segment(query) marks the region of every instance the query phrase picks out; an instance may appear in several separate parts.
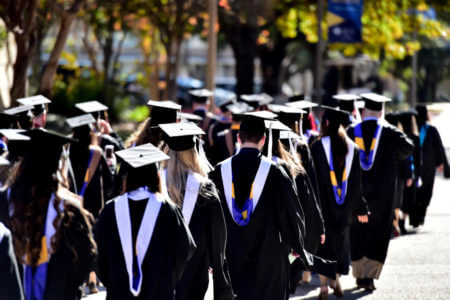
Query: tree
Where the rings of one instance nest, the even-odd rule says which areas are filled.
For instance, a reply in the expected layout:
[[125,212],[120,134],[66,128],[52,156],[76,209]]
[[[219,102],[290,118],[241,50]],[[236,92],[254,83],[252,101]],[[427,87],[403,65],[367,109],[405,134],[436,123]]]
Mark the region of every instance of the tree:
[[128,4],[129,7],[137,8],[138,16],[142,17],[146,17],[157,30],[159,39],[165,50],[166,58],[165,74],[166,86],[164,98],[169,99],[174,99],[176,90],[176,79],[178,72],[180,57],[181,44],[185,37],[191,33],[195,27],[195,19],[201,13],[206,11],[206,0],[156,0],[154,1],[129,1]]
[[50,5],[58,15],[60,19],[59,30],[51,53],[41,77],[38,93],[51,98],[54,78],[58,65],[59,59],[64,49],[71,26],[79,11],[86,1],[87,0],[74,0],[69,3],[65,2],[61,4],[55,1],[50,1]]

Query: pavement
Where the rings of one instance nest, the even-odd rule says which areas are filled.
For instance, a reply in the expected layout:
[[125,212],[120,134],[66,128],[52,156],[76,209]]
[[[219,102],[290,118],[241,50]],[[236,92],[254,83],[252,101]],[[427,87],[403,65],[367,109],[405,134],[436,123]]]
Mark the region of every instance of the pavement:
[[[417,230],[409,229],[411,233],[391,240],[386,262],[379,280],[375,281],[376,290],[371,293],[355,289],[355,281],[351,275],[341,277],[341,282],[344,293],[344,297],[340,299],[365,299],[369,300],[376,299],[450,299],[450,203],[448,194],[450,190],[450,181],[445,179],[439,174],[436,179],[433,197],[427,213],[425,224]],[[439,112],[431,121],[439,130],[448,154],[450,154],[450,104],[438,107]],[[317,299],[320,288],[318,277],[313,275],[312,281],[297,288],[295,295],[291,295],[290,300],[309,299]],[[83,298],[87,300],[105,300],[105,292],[101,291],[100,293]],[[213,300],[211,288],[206,295],[205,300]],[[330,288],[330,299],[339,299],[333,296]]]

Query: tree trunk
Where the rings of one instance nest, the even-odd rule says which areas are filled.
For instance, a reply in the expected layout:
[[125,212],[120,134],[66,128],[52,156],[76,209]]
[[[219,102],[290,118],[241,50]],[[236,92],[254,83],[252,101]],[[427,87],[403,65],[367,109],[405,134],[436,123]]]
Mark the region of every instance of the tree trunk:
[[13,78],[13,84],[10,91],[11,101],[11,105],[13,106],[15,101],[19,98],[22,98],[26,96],[27,80],[27,71],[34,53],[36,44],[35,37],[33,33],[27,35],[15,34],[15,40],[17,48],[17,53],[16,58],[13,69],[14,73]]
[[52,90],[54,81],[54,77],[56,73],[58,66],[59,59],[63,51],[70,31],[71,25],[77,14],[67,14],[66,16],[62,17],[60,25],[59,30],[55,43],[44,71],[41,78],[38,93],[50,98],[52,97]]
[[110,78],[109,74],[110,72],[111,60],[113,52],[113,39],[112,35],[111,35],[106,38],[105,43],[103,47],[103,73],[104,71],[103,78],[103,99],[99,100],[109,106],[113,104],[110,95],[109,86],[110,88]]
[[180,37],[176,37],[174,43],[172,48],[171,46],[172,53],[170,54],[170,58],[169,62],[171,66],[170,67],[170,73],[167,73],[166,77],[167,83],[167,99],[172,100],[176,102],[178,101],[177,96],[176,90],[177,88],[177,84],[176,82],[178,73],[180,57],[181,45],[182,38]]

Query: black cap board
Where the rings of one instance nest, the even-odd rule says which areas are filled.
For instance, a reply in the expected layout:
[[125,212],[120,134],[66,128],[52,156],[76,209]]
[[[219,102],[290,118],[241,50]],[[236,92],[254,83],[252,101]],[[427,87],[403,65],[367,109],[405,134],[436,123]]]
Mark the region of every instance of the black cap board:
[[49,99],[42,95],[36,95],[34,96],[17,99],[17,102],[23,105],[30,105],[34,106],[34,112],[35,116],[39,116],[41,114],[47,109],[46,105],[52,102]]
[[44,149],[53,147],[62,146],[66,144],[71,143],[77,142],[76,140],[68,137],[56,132],[50,131],[40,128],[38,129],[33,129],[20,133],[31,138],[32,149],[29,151],[35,151],[34,147],[37,146],[44,148]]
[[206,103],[210,97],[214,95],[215,94],[211,91],[207,89],[196,89],[194,90],[190,90],[189,93],[193,102],[202,103]]
[[374,93],[362,93],[364,94],[360,94],[361,98],[365,101],[365,108],[370,110],[377,111],[381,111],[383,108],[383,104],[386,102],[390,102],[391,100],[390,98]]
[[384,117],[387,122],[394,126],[397,126],[399,121],[399,113],[397,112],[389,112],[385,114],[385,117]]
[[278,114],[278,118],[281,122],[286,124],[290,124],[294,122],[299,121],[302,116],[303,115],[308,114],[306,110],[291,106],[280,106]]
[[85,113],[91,113],[100,112],[108,110],[108,107],[105,105],[96,100],[91,100],[93,101],[89,101],[75,104],[75,107],[84,112]]
[[18,115],[24,113],[30,114],[31,116],[31,109],[32,111],[34,107],[30,105],[23,105],[15,107],[2,111],[6,114],[9,115]]
[[7,146],[9,154],[9,158],[15,158],[24,156],[30,148],[30,143],[31,137],[22,134],[26,131],[22,129],[0,129],[0,135],[7,138]]
[[189,149],[194,148],[196,140],[196,136],[200,135],[204,135],[205,133],[201,128],[196,125],[192,123],[172,123],[170,124],[162,124],[158,127],[160,127],[164,134],[162,139],[168,144],[169,148],[175,151],[184,151]]
[[306,100],[305,97],[305,95],[300,93],[297,93],[289,97],[288,98],[288,102],[293,102]]
[[96,121],[91,114],[86,114],[82,115],[66,119],[66,123],[72,128],[75,128],[92,124],[96,122]]
[[273,97],[265,93],[260,93],[262,94],[245,94],[240,96],[240,99],[245,102],[251,106],[255,108],[257,108],[261,106],[267,105],[273,102]]
[[340,109],[343,110],[347,111],[351,113],[354,111],[355,107],[355,102],[361,98],[360,96],[352,94],[337,94],[339,95],[334,95],[333,98],[334,99],[338,101],[338,103],[337,103]]
[[168,100],[161,101],[149,100],[147,104],[151,108],[150,117],[150,124],[152,127],[157,126],[160,124],[173,123],[177,122],[177,112],[181,110],[181,105],[178,104],[172,101]]
[[153,164],[170,159],[170,157],[156,147],[150,143],[141,145],[120,151],[115,152],[116,155],[131,167],[135,169],[138,168]]
[[254,112],[249,112],[242,115],[241,114],[242,120],[240,127],[240,131],[249,133],[257,135],[263,135],[265,132],[265,120],[274,120],[277,115],[267,111],[256,111]]
[[340,124],[344,124],[348,121],[350,114],[349,112],[342,110],[341,111],[338,107],[334,107],[326,106],[322,105],[321,108],[325,110],[324,113],[324,118],[330,120],[339,122]]

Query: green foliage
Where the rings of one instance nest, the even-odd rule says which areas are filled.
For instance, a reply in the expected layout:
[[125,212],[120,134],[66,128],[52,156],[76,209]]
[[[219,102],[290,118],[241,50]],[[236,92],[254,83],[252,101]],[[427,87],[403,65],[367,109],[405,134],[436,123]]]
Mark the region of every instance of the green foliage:
[[148,106],[144,105],[140,105],[142,106],[138,106],[133,109],[124,110],[124,112],[122,115],[122,119],[129,121],[137,122],[139,123],[145,120],[149,115],[149,110]]

